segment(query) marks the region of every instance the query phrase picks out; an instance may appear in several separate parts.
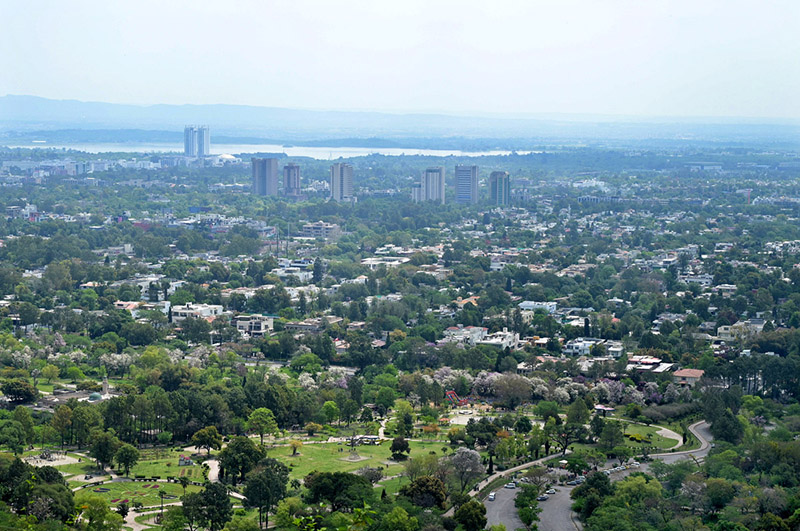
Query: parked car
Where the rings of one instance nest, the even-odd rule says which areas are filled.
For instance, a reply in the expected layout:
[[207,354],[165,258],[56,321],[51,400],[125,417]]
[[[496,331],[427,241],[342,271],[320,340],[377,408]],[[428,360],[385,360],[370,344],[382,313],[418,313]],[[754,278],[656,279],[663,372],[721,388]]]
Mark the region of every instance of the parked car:
[[578,484],[577,480],[571,480],[566,483],[566,484],[571,486],[578,485]]
[[549,499],[549,496],[545,494],[544,494],[537,497],[537,501],[545,501]]
[[512,482],[505,484],[504,488],[510,489],[514,489],[516,488],[516,484]]
[[496,492],[491,492],[488,497],[488,501],[494,501],[496,498]]
[[552,488],[546,491],[546,494],[551,495],[555,494],[556,492],[556,490]]

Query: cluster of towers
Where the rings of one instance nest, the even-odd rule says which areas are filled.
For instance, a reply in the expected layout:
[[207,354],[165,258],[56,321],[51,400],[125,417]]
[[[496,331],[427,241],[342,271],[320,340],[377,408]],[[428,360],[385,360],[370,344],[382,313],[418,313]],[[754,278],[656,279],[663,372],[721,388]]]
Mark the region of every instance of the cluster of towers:
[[[278,159],[274,158],[251,158],[253,186],[253,192],[258,195],[265,196],[275,196],[279,195],[279,180]],[[283,166],[283,188],[282,195],[291,198],[297,198],[302,195],[301,186],[301,170],[299,165],[290,163]]]
[[[412,200],[416,202],[427,201],[435,201],[445,204],[445,167],[434,167],[424,170],[420,182],[412,185]],[[456,165],[455,170],[455,202],[465,204],[477,203],[479,199],[478,174],[478,165]],[[492,204],[501,205],[506,205],[510,203],[510,180],[509,173],[504,171],[495,171],[490,174],[490,196]]]
[[[286,164],[283,168],[283,190],[279,191],[279,181],[278,158],[252,158],[253,193],[263,196],[282,196],[292,198],[301,198],[301,176],[300,167],[296,164]],[[431,201],[445,204],[445,168],[440,166],[426,169],[422,174],[420,181],[412,186],[412,200],[416,202]],[[455,170],[455,203],[476,204],[479,199],[479,171],[477,165],[456,165]],[[353,166],[347,163],[333,163],[330,168],[329,187],[331,199],[338,202],[352,202],[355,198],[353,191]],[[505,171],[493,171],[489,177],[490,198],[492,203],[498,205],[508,205],[510,201],[510,180],[509,173]]]
[[210,155],[210,131],[209,126],[187,125],[184,130],[184,155],[188,157],[195,157],[202,158]]

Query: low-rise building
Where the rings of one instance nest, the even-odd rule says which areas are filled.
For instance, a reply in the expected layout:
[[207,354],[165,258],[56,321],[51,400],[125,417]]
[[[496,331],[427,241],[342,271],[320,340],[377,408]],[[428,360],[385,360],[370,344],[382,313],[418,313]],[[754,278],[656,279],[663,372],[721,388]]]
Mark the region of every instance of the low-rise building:
[[486,337],[487,328],[474,326],[466,326],[461,325],[447,328],[444,332],[444,338],[439,342],[444,343],[455,343],[465,345],[474,346]]
[[519,334],[515,332],[511,332],[507,328],[503,328],[503,330],[487,335],[482,340],[477,341],[477,345],[480,345],[496,347],[502,349],[516,349],[519,343]]
[[260,314],[252,314],[250,315],[239,315],[234,320],[234,325],[243,337],[262,338],[271,334],[274,322],[273,317],[267,316]]
[[557,308],[557,303],[553,301],[548,302],[546,301],[524,301],[518,304],[518,306],[521,310],[534,311],[538,309],[543,310],[549,314],[551,314],[555,312]]
[[303,237],[319,238],[328,239],[335,238],[339,236],[341,232],[340,226],[338,224],[328,223],[321,221],[316,221],[318,222],[307,223],[303,225],[301,233]]
[[188,304],[172,306],[172,318],[173,322],[179,322],[187,318],[206,319],[213,319],[223,314],[223,306],[219,305],[200,304],[192,303],[186,303]]
[[677,371],[673,375],[673,381],[678,385],[692,387],[704,376],[704,371],[699,369],[682,369]]

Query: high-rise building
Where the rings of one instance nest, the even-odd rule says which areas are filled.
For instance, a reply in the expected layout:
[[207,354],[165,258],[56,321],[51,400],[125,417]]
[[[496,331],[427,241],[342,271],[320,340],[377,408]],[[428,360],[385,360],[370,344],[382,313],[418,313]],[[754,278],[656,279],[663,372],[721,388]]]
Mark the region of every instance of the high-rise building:
[[301,171],[299,165],[290,163],[284,166],[283,170],[284,188],[284,195],[294,197],[301,195]]
[[251,158],[253,185],[253,193],[262,196],[274,196],[278,194],[278,168],[277,159],[273,158]]
[[210,155],[210,130],[208,126],[195,126],[191,125],[185,127],[184,134],[184,155],[191,157],[204,157]]
[[474,165],[457,165],[455,168],[456,200],[457,203],[478,203],[478,166]]
[[330,197],[335,201],[353,201],[353,169],[350,164],[342,163],[334,163],[330,169]]
[[510,180],[509,173],[505,171],[495,171],[490,174],[490,195],[492,203],[496,205],[508,205],[510,202]]
[[413,202],[420,202],[424,200],[424,193],[425,189],[423,183],[413,183],[411,190],[411,198]]
[[435,167],[426,169],[422,177],[422,182],[424,190],[424,200],[429,201],[437,201],[441,204],[445,204],[445,171],[444,167]]

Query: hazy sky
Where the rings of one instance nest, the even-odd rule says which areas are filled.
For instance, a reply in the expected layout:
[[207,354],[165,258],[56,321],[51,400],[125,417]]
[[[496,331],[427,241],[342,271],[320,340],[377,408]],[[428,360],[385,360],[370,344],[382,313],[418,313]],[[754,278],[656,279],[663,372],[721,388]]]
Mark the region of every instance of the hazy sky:
[[130,103],[228,103],[315,109],[513,113],[584,113],[655,116],[720,116],[800,118],[800,0],[619,0],[438,1],[434,0],[305,1],[51,0],[0,0],[0,94],[29,94],[53,98]]

